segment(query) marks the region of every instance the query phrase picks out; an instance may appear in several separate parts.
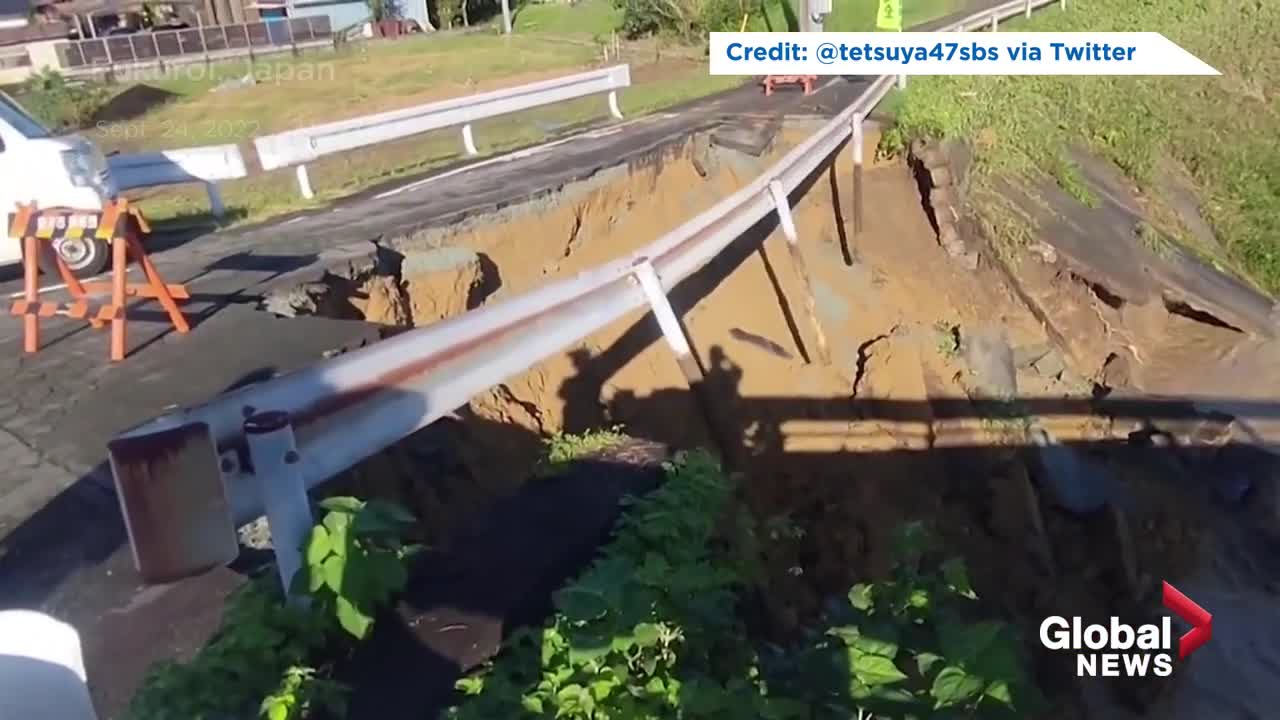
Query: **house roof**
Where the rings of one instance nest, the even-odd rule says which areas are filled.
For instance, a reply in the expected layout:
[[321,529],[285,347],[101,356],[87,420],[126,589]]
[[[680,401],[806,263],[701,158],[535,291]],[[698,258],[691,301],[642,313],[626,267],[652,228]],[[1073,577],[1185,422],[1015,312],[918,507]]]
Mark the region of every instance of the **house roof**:
[[0,47],[49,40],[66,39],[71,26],[65,22],[41,22],[16,28],[0,28]]

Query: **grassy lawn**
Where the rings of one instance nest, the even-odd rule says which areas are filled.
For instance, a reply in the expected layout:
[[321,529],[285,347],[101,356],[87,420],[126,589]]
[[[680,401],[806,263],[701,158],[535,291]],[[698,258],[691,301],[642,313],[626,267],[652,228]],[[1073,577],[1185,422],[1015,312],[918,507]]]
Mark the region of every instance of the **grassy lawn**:
[[[1189,78],[1065,77],[921,77],[913,80],[900,107],[899,130],[906,138],[917,133],[982,138],[978,181],[1000,174],[1047,173],[1068,190],[1079,192],[1078,172],[1062,153],[1068,143],[1086,143],[1093,151],[1117,163],[1144,192],[1155,188],[1161,168],[1171,163],[1187,173],[1199,191],[1202,211],[1216,232],[1223,264],[1243,271],[1272,293],[1280,292],[1280,145],[1280,97],[1275,78],[1280,76],[1280,4],[1205,0],[1163,0],[1151,3],[1117,3],[1110,0],[1074,0],[1068,12],[1049,10],[1008,25],[1010,30],[1071,31],[1158,31],[1221,71],[1222,77]],[[1183,228],[1163,225],[1158,229],[1203,253],[1213,250],[1195,246]]]
[[[458,129],[448,129],[381,144],[357,151],[328,156],[308,166],[316,197],[309,201],[299,197],[292,167],[221,184],[224,198],[231,211],[231,222],[256,221],[294,210],[316,207],[385,181],[437,168],[465,157]],[[584,123],[608,120],[607,104],[603,95],[560,103],[553,106],[477,123],[472,128],[482,156],[535,144]],[[740,84],[741,78],[709,76],[702,63],[675,58],[644,68],[632,67],[635,74],[644,69],[651,79],[633,81],[632,87],[620,93],[619,105],[627,117],[635,117]],[[208,201],[200,186],[184,186],[139,191],[145,213],[155,221],[180,225],[207,221]],[[206,137],[183,143],[170,139],[164,147],[234,141],[223,138]],[[509,80],[496,86],[522,82]]]
[[[879,0],[833,0],[833,11],[826,20],[824,30],[832,32],[874,32]],[[974,0],[902,0],[903,29],[957,12],[972,4]],[[753,31],[785,31],[788,27],[796,28],[792,10],[785,0],[766,0],[764,17],[749,17],[747,29]]]
[[[502,37],[492,24],[467,33],[432,34],[394,42],[375,42],[343,52],[322,51],[297,57],[261,58],[254,66],[244,62],[225,63],[146,81],[146,85],[172,94],[168,101],[139,115],[95,123],[84,132],[108,151],[128,152],[236,142],[247,148],[254,136],[535,81],[604,65],[601,42],[609,38],[618,16],[609,0],[588,0],[578,5],[529,5],[517,14],[514,36]],[[309,166],[317,196],[312,202],[299,198],[291,168],[222,184],[232,223],[259,220],[281,213],[319,205],[383,181],[444,165],[463,157],[459,132],[452,129],[328,157]],[[709,76],[701,54],[688,48],[664,47],[657,40],[625,43],[622,57],[608,60],[632,64],[633,86],[619,94],[623,114],[634,117],[740,84],[741,78]],[[482,155],[533,144],[582,124],[608,119],[605,98],[596,96],[475,124],[474,131]],[[159,222],[207,222],[208,205],[202,187],[192,186],[138,191],[145,212]],[[212,92],[219,83],[253,74],[258,84]]]
[[573,7],[563,4],[528,4],[519,9],[513,23],[514,34],[534,33],[564,36],[583,36],[588,37],[607,36],[620,25],[622,14],[609,0],[588,0]]
[[[321,51],[294,58],[288,56],[204,66],[147,81],[146,85],[172,95],[169,100],[137,116],[98,122],[85,131],[107,151],[129,152],[238,142],[247,148],[254,136],[530,82],[603,65],[602,42],[608,42],[621,17],[610,0],[586,0],[575,6],[560,4],[528,5],[517,11],[514,36],[498,35],[494,23],[465,32],[432,34],[394,42],[373,42],[341,52]],[[381,182],[457,161],[463,154],[457,130],[447,130],[328,157],[309,166],[317,197],[309,202],[298,196],[292,170],[277,171],[223,184],[224,199],[232,210],[230,222],[258,220],[289,211],[317,206]],[[634,86],[619,94],[624,114],[634,117],[740,84],[742,78],[708,76],[704,58],[696,49],[670,46],[657,39],[624,43],[622,57],[608,62],[631,62]],[[589,98],[476,124],[474,130],[482,153],[487,154],[525,146],[607,116],[603,98]],[[144,208],[157,222],[207,222],[208,203],[201,188],[195,186],[138,191]],[[828,28],[836,30],[872,30],[878,0],[837,0]],[[904,14],[907,25],[947,15],[969,0],[905,0]],[[795,21],[785,0],[768,0],[764,12],[747,18],[751,30],[787,29]],[[213,91],[219,84],[249,75],[258,80],[256,85]]]

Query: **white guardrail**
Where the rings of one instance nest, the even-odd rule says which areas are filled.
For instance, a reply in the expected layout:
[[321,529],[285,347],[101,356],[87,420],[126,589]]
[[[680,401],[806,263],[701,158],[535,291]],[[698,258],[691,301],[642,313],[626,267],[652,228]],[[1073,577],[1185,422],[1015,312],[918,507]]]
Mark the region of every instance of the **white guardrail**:
[[469,155],[477,154],[471,124],[477,121],[562,101],[608,92],[609,111],[617,120],[623,117],[617,101],[617,91],[630,85],[629,65],[620,65],[505,89],[425,104],[408,108],[298,129],[256,138],[254,142],[263,170],[270,170],[295,165],[300,194],[309,199],[314,196],[306,164],[328,154],[359,148],[443,128],[461,126],[464,148]]
[[[854,102],[757,179],[649,245],[615,261],[514,297],[216,398],[200,406],[179,410],[126,432],[108,444],[111,464],[138,571],[149,582],[173,581],[231,561],[238,555],[236,528],[265,514],[271,527],[280,574],[286,585],[301,562],[298,551],[313,522],[305,492],[462,406],[474,396],[548,358],[632,312],[649,307],[682,368],[698,367],[665,292],[704,266],[753,225],[774,212],[789,244],[798,240],[788,196],[850,140],[855,166],[855,216],[860,194],[864,119],[894,85],[895,77],[882,76]],[[1057,0],[1013,0],[973,14],[941,30],[973,30]]]
[[217,184],[219,181],[247,177],[247,171],[242,154],[237,145],[224,145],[195,147],[156,152],[108,156],[109,169],[120,190],[193,182],[204,183],[209,198],[212,214],[220,218],[226,210]]

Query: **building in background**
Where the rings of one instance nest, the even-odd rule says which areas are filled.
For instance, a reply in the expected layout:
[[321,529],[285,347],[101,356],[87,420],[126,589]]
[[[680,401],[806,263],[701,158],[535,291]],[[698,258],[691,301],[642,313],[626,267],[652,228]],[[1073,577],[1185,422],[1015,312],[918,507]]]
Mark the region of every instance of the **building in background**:
[[[364,0],[292,0],[292,7],[288,17],[301,18],[305,17],[328,16],[332,27],[337,31],[371,20],[371,13],[368,3]],[[424,30],[432,27],[429,20],[426,0],[395,0],[396,17],[408,20],[413,20]]]
[[16,29],[25,27],[30,23],[31,8],[28,0],[0,0],[0,29]]

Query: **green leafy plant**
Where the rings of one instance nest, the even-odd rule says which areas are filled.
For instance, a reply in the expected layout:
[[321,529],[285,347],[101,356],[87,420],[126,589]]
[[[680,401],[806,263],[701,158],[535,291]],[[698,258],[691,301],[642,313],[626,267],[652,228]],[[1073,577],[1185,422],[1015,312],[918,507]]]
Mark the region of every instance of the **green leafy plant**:
[[293,592],[309,594],[320,614],[335,618],[342,629],[358,640],[365,638],[371,629],[375,614],[401,591],[407,581],[406,558],[420,548],[404,544],[404,539],[416,522],[413,515],[395,504],[377,500],[364,501],[351,497],[332,497],[321,502],[320,506],[327,512],[322,521],[313,528],[304,548],[305,565],[293,579]]
[[[315,658],[329,654],[335,639],[331,622],[308,609],[285,603],[274,574],[249,582],[228,599],[221,627],[208,644],[188,663],[165,662],[152,666],[124,715],[131,720],[170,720],[177,718],[204,720],[226,717],[249,717],[260,709],[262,698],[279,691],[282,676],[286,680],[291,669],[308,668]],[[299,675],[297,691],[306,694],[309,675]]]
[[744,15],[760,17],[764,13],[764,3],[759,0],[744,2],[740,0],[614,0],[614,6],[622,13],[621,30],[629,38],[657,34],[671,36],[686,42],[705,42],[707,31],[737,31]]
[[742,576],[714,544],[717,525],[729,505],[731,485],[712,457],[701,451],[682,455],[667,468],[668,481],[662,488],[644,497],[632,499],[613,539],[587,573],[555,595],[556,614],[542,628],[515,633],[501,657],[484,672],[458,683],[467,699],[449,712],[452,718],[532,717],[587,718],[695,717],[708,718],[783,717],[782,707],[765,695],[755,680],[753,660],[736,607]]
[[265,720],[297,720],[309,716],[313,711],[321,709],[336,717],[344,717],[346,710],[346,687],[318,675],[313,667],[293,666],[286,670],[277,689],[263,700],[259,709],[259,717]]
[[937,349],[940,355],[949,359],[957,357],[961,351],[960,327],[956,325],[939,319],[933,326],[937,339]]
[[579,434],[557,433],[551,436],[546,442],[546,454],[538,469],[538,473],[543,475],[553,473],[563,468],[566,463],[607,449],[616,445],[624,439],[621,425],[604,429],[594,430]]
[[748,533],[748,550],[732,547],[725,534],[740,524],[731,482],[709,455],[701,451],[682,455],[667,467],[667,483],[644,497],[630,499],[613,537],[592,567],[554,596],[555,614],[540,628],[516,631],[494,663],[457,684],[465,699],[448,713],[455,720],[506,718],[622,719],[668,717],[711,719],[765,718],[772,720],[857,717],[861,711],[883,718],[920,718],[979,712],[979,717],[1028,717],[1040,697],[1023,668],[1018,637],[1009,625],[981,618],[979,604],[961,560],[936,562],[930,537],[919,524],[905,526],[897,539],[895,572],[890,580],[857,585],[827,611],[822,629],[807,631],[792,648],[753,643],[743,616],[742,597],[758,571],[753,558],[761,543],[784,542],[804,534],[786,517],[773,518]]
[[105,85],[90,81],[70,81],[55,69],[45,68],[31,75],[23,85],[18,97],[23,106],[35,117],[51,129],[58,131],[85,127],[108,99],[110,94]]
[[776,655],[769,663],[773,688],[804,699],[814,707],[827,709],[819,716],[848,717],[850,713],[868,712],[877,717],[1031,717],[1043,708],[1043,700],[1025,668],[1019,639],[1012,625],[976,616],[980,608],[962,560],[951,557],[925,572],[926,559],[933,551],[929,535],[918,522],[902,527],[895,550],[897,560],[891,580],[858,584],[829,611],[830,625],[820,634],[813,634],[802,652]]
[[407,578],[404,561],[417,548],[402,541],[415,519],[396,505],[376,500],[365,502],[349,497],[334,497],[319,503],[327,511],[321,523],[314,527],[304,550],[307,563],[294,579],[293,593],[307,597],[309,601],[286,603],[274,573],[247,583],[229,598],[220,629],[191,662],[184,664],[165,662],[152,667],[124,717],[134,720],[216,720],[226,717],[251,717],[254,713],[267,720],[300,720],[321,709],[342,718],[346,689],[331,679],[333,666],[350,655],[356,641],[367,636],[374,614],[401,590]]

